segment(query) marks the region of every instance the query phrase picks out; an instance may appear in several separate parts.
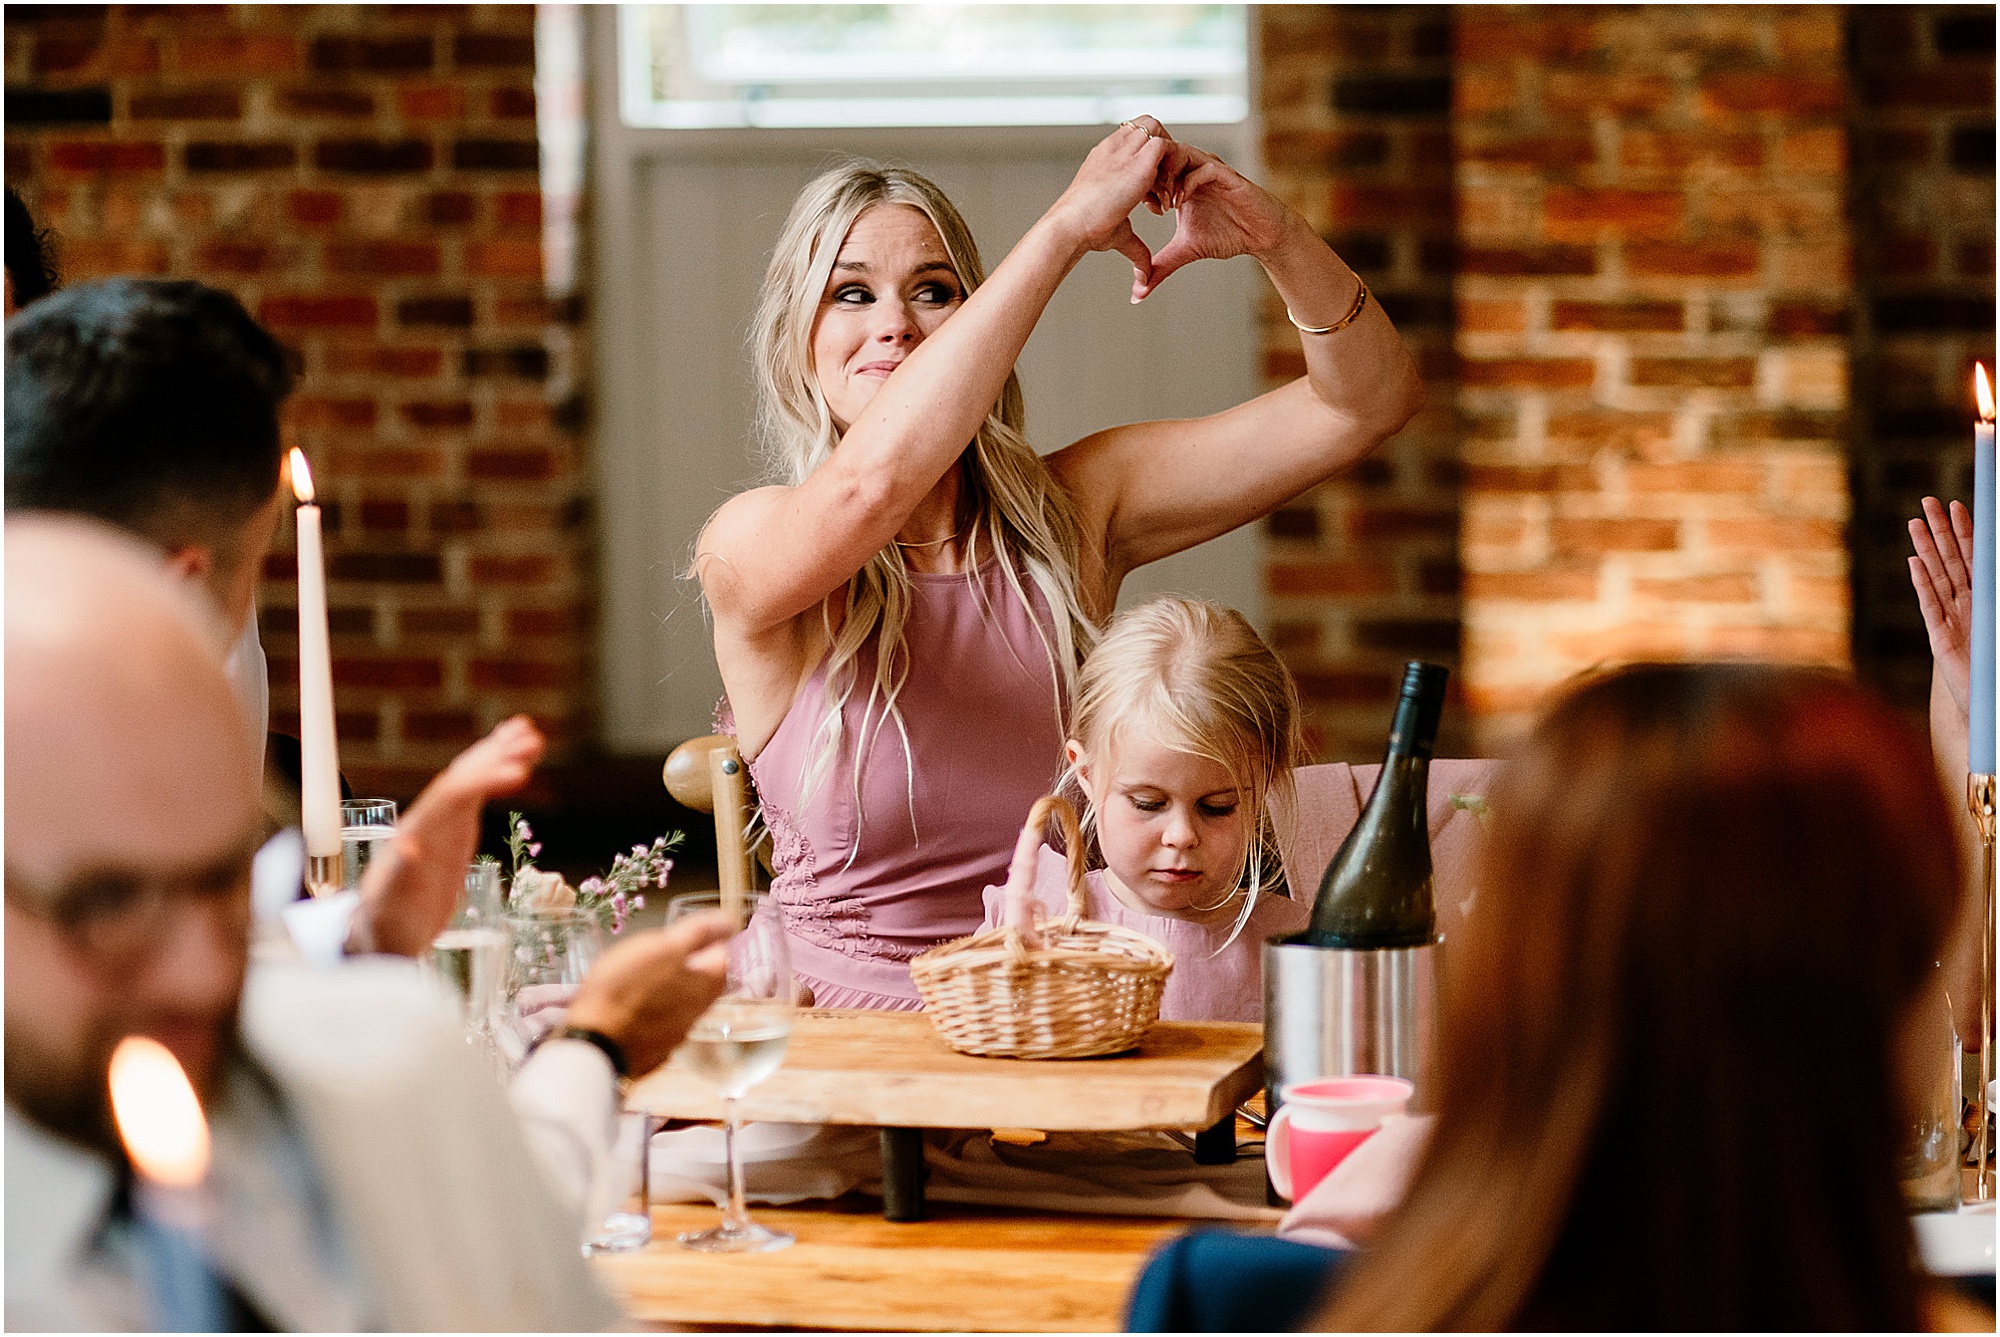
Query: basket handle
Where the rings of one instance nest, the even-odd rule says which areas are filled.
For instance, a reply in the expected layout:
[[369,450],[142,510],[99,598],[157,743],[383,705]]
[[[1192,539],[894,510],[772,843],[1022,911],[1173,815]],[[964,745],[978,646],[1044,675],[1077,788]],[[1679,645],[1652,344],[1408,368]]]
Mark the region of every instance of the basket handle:
[[1076,811],[1068,799],[1053,794],[1037,800],[1019,834],[1009,870],[1005,896],[1009,933],[1028,949],[1037,950],[1044,946],[1032,891],[1038,854],[1049,819],[1054,816],[1062,832],[1067,851],[1069,917],[1082,918],[1088,907],[1082,836]]

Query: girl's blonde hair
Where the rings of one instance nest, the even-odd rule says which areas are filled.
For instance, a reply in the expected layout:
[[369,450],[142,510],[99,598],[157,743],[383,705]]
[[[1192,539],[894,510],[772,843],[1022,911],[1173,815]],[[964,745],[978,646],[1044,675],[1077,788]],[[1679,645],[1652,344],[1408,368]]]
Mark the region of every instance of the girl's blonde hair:
[[[968,296],[986,277],[978,248],[963,218],[939,188],[916,172],[854,159],[827,171],[806,186],[792,208],[763,281],[753,328],[760,433],[772,477],[797,487],[832,454],[840,437],[814,369],[811,344],[816,317],[839,250],[858,217],[875,205],[902,205],[922,211],[934,227]],[[1058,718],[1075,685],[1077,665],[1095,640],[1096,628],[1078,592],[1082,526],[1073,500],[1024,438],[1024,396],[1011,370],[1000,395],[958,462],[962,481],[960,529],[967,529],[967,582],[976,592],[982,556],[998,556],[1005,579],[1040,631],[1053,675]],[[878,552],[821,607],[831,646],[826,661],[826,710],[816,730],[802,787],[809,794],[825,776],[843,745],[843,707],[857,686],[859,655],[879,628],[877,661],[855,747],[857,811],[861,751],[889,720],[903,732],[897,699],[910,670],[904,636],[913,585],[901,549],[892,543]],[[1035,614],[1028,586],[1038,591],[1052,614],[1049,627]],[[834,627],[835,599],[841,600],[844,618]],[[906,772],[913,765],[904,733]]]
[[[1248,892],[1229,941],[1241,932],[1262,889],[1282,873],[1270,811],[1273,794],[1288,803],[1293,792],[1293,770],[1304,754],[1295,684],[1277,656],[1239,612],[1209,601],[1163,595],[1118,615],[1083,665],[1073,706],[1072,735],[1101,768],[1121,737],[1138,733],[1164,747],[1209,759],[1225,768],[1248,807],[1255,838],[1247,842],[1235,884]],[[1096,805],[1085,804],[1084,830],[1095,831]],[[1081,792],[1073,765],[1064,778],[1064,787]]]

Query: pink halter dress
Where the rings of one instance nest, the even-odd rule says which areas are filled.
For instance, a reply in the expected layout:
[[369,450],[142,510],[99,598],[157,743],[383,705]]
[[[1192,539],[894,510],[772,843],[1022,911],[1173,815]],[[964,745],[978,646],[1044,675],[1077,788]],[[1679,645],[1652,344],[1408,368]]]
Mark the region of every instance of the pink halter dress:
[[913,598],[905,630],[909,670],[897,702],[902,725],[867,705],[879,648],[873,639],[857,658],[855,686],[844,705],[841,748],[809,794],[803,791],[827,704],[824,662],[800,689],[776,732],[750,766],[774,844],[772,891],[782,907],[795,974],[812,988],[817,1006],[917,1010],[921,1005],[907,963],[928,948],[981,927],[985,886],[1004,881],[1015,835],[1035,799],[1050,791],[1060,768],[1065,732],[1050,655],[1037,624],[1050,625],[1047,604],[1030,584],[1033,618],[1011,588],[998,561],[989,560],[973,575],[912,573]]

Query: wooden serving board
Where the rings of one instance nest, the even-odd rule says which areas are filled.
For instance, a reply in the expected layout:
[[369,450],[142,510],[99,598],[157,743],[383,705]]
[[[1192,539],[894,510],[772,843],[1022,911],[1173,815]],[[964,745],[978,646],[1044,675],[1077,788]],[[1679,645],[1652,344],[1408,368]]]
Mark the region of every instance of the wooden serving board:
[[713,1227],[717,1209],[705,1205],[653,1207],[654,1242],[643,1251],[597,1258],[593,1266],[634,1318],[656,1325],[695,1329],[718,1325],[878,1331],[1118,1331],[1133,1282],[1151,1251],[1190,1223],[1172,1220],[1004,1213],[998,1209],[943,1206],[936,1220],[898,1226],[852,1210],[757,1208],[757,1222],[796,1234],[797,1243],[779,1252],[743,1255],[702,1254],[678,1248],[676,1233]]
[[[781,1069],[738,1103],[743,1120],[918,1128],[1030,1128],[1048,1131],[1098,1131],[1205,1128],[1215,1124],[1258,1089],[1262,1076],[1262,1028],[1251,1023],[1157,1022],[1137,1050],[1115,1057],[1063,1060],[1012,1060],[967,1056],[948,1048],[922,1013],[821,1009],[797,1013],[789,1049]],[[723,1106],[711,1084],[671,1062],[631,1086],[626,1107],[667,1118],[720,1119]]]

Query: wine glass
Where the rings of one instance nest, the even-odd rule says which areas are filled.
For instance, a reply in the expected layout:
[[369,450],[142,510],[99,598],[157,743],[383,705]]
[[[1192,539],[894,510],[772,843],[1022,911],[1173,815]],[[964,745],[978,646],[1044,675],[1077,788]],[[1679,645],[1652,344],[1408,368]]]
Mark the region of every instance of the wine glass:
[[[719,1227],[678,1236],[682,1247],[705,1252],[762,1252],[793,1244],[795,1236],[752,1223],[745,1211],[743,1173],[736,1149],[737,1101],[781,1066],[791,1033],[793,980],[779,905],[767,894],[746,894],[738,911],[741,928],[728,943],[727,976],[723,995],[696,1021],[674,1059],[718,1087],[724,1101],[725,1151],[730,1193]],[[678,896],[669,904],[667,923],[724,906],[719,891]]]

